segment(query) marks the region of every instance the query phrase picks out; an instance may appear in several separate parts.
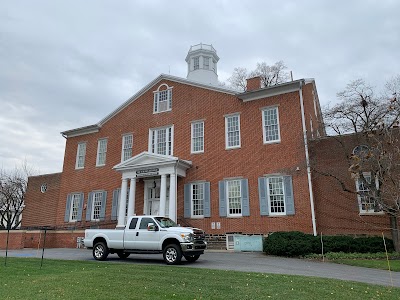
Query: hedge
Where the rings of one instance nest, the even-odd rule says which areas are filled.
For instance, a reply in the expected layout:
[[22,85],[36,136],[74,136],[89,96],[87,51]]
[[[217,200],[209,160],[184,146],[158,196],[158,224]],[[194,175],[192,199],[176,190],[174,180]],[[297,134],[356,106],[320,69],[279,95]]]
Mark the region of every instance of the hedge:
[[[291,257],[296,256],[302,256],[310,254],[319,254],[322,252],[321,237],[303,233],[301,232],[294,231],[290,232],[274,232],[264,239],[263,249],[266,254]],[[382,237],[363,237],[341,236],[323,236],[322,240],[323,240],[324,253],[333,252],[356,253],[371,253],[384,252],[385,250]],[[385,238],[387,249],[391,253],[394,249],[392,240]]]

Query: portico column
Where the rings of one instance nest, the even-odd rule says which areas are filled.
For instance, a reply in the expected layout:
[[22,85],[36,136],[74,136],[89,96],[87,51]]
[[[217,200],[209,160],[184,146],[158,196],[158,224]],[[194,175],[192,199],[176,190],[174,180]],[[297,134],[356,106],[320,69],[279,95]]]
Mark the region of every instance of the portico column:
[[125,225],[125,218],[126,204],[127,186],[127,179],[122,179],[122,183],[121,190],[119,207],[118,216],[118,222],[117,227],[124,227]]
[[128,217],[133,216],[135,213],[135,198],[136,184],[136,180],[135,178],[131,178],[130,183],[129,197],[128,208],[128,214],[127,212]]
[[167,183],[166,178],[167,175],[166,174],[162,174],[161,177],[161,181],[160,196],[160,200],[159,215],[161,216],[165,216],[166,200]]
[[170,181],[169,200],[169,218],[174,221],[176,222],[177,221],[176,214],[176,181],[177,183],[176,173],[172,173],[170,176]]

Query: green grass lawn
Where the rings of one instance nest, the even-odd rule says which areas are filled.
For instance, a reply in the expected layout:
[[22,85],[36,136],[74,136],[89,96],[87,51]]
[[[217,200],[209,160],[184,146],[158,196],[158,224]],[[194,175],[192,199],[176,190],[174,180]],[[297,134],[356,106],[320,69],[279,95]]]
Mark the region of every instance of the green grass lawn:
[[[380,260],[382,259],[377,260],[357,259],[339,259],[335,260],[330,261],[332,262],[356,266],[379,269],[388,270],[388,265],[387,260]],[[390,265],[390,270],[393,271],[400,272],[400,260],[391,260],[389,261]]]
[[277,275],[228,271],[223,271],[191,268],[187,266],[178,267],[162,265],[158,266],[127,263],[118,263],[87,261],[44,260],[43,268],[40,270],[40,260],[29,258],[9,258],[5,267],[4,260],[0,260],[0,299],[140,299],[287,299],[400,299],[400,289],[359,283],[310,277]]

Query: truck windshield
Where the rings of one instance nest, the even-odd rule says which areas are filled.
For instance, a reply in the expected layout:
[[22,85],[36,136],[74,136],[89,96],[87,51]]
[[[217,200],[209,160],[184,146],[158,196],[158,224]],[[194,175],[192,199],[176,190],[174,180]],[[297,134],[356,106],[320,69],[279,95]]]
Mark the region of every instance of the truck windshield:
[[168,218],[158,217],[155,218],[155,219],[160,226],[162,228],[175,227],[178,225],[175,222]]

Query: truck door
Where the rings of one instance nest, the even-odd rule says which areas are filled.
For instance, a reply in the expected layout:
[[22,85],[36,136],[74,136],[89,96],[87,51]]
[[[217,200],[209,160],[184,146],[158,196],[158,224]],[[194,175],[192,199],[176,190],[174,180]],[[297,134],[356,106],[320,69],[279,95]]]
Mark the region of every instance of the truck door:
[[124,232],[124,249],[135,249],[135,242],[137,234],[137,230],[138,218],[132,218],[130,223],[128,227],[127,225],[126,228]]
[[148,223],[152,223],[156,226],[158,225],[157,224],[153,218],[147,217],[142,217],[136,234],[135,247],[135,249],[146,250],[161,250],[159,249],[160,237],[160,232],[158,226],[156,231],[149,231],[148,228]]

